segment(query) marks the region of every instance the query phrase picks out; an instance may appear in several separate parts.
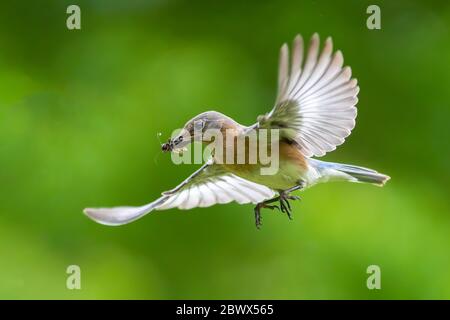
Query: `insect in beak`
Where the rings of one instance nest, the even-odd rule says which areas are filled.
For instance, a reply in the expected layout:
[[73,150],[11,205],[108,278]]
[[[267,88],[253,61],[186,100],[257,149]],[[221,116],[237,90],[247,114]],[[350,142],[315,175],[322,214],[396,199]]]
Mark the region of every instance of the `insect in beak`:
[[170,139],[165,143],[161,146],[163,152],[177,152],[179,153],[185,151],[186,148],[180,147],[176,147],[183,142],[183,136],[180,136],[176,138],[172,140],[173,139]]
[[162,151],[165,152],[171,152],[173,150],[174,146],[173,142],[170,138],[167,142],[167,143],[162,144],[161,147]]

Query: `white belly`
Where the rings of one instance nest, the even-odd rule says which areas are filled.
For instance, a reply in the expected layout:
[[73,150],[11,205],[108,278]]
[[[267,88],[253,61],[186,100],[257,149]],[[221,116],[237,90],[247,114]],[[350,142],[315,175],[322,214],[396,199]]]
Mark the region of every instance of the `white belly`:
[[264,185],[272,189],[277,190],[285,190],[293,187],[299,184],[299,182],[304,180],[306,173],[304,169],[290,162],[280,161],[280,164],[278,170],[275,174],[269,175],[265,175],[261,174],[261,168],[255,168],[255,170],[242,172],[238,171],[232,172],[235,174],[243,178],[251,181],[257,183]]

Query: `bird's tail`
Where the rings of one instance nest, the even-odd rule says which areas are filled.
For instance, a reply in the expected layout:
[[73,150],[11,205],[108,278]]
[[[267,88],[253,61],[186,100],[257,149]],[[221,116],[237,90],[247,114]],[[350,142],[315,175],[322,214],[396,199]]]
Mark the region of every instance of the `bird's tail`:
[[352,165],[328,162],[326,162],[314,159],[308,159],[309,163],[316,171],[318,175],[317,183],[321,181],[336,180],[342,180],[354,182],[370,183],[379,186],[383,186],[390,178],[389,176],[379,173],[374,170],[362,167]]

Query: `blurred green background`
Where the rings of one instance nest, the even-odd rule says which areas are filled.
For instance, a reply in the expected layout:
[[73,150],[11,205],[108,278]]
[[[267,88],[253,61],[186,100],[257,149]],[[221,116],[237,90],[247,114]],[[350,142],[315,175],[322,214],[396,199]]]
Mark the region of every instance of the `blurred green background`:
[[[450,298],[449,118],[450,114],[450,3],[443,1],[194,1],[55,1],[3,1],[0,10],[0,298],[175,299],[217,298],[306,299],[367,299]],[[115,228],[102,226],[87,219],[81,212],[85,206],[141,205],[157,198],[160,192],[174,187],[198,166],[173,164],[167,154],[161,155],[157,132],[166,138],[195,114],[211,109],[224,113],[247,125],[271,108],[275,97],[279,46],[299,33],[308,39],[313,32],[333,37],[335,48],[341,49],[361,87],[357,125],[345,144],[323,159],[371,167],[393,177],[385,188],[349,183],[322,184],[303,192],[303,202],[295,204],[293,222],[277,212],[265,211],[262,231],[254,228],[253,206],[232,204],[188,211],[173,210],[154,213],[132,224]],[[81,8],[81,31],[66,30],[67,5],[77,3]],[[366,268],[374,263],[382,268],[381,290],[366,289]],[[73,263],[81,267],[81,290],[66,290],[66,268]],[[381,7],[382,30],[368,30],[366,7],[374,2]]]

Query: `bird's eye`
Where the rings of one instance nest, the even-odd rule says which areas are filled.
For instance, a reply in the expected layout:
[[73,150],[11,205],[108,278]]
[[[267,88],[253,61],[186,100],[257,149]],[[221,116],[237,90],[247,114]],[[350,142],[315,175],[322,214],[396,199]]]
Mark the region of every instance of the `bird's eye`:
[[205,123],[205,121],[203,120],[196,120],[194,123],[194,130],[198,131],[203,130]]

